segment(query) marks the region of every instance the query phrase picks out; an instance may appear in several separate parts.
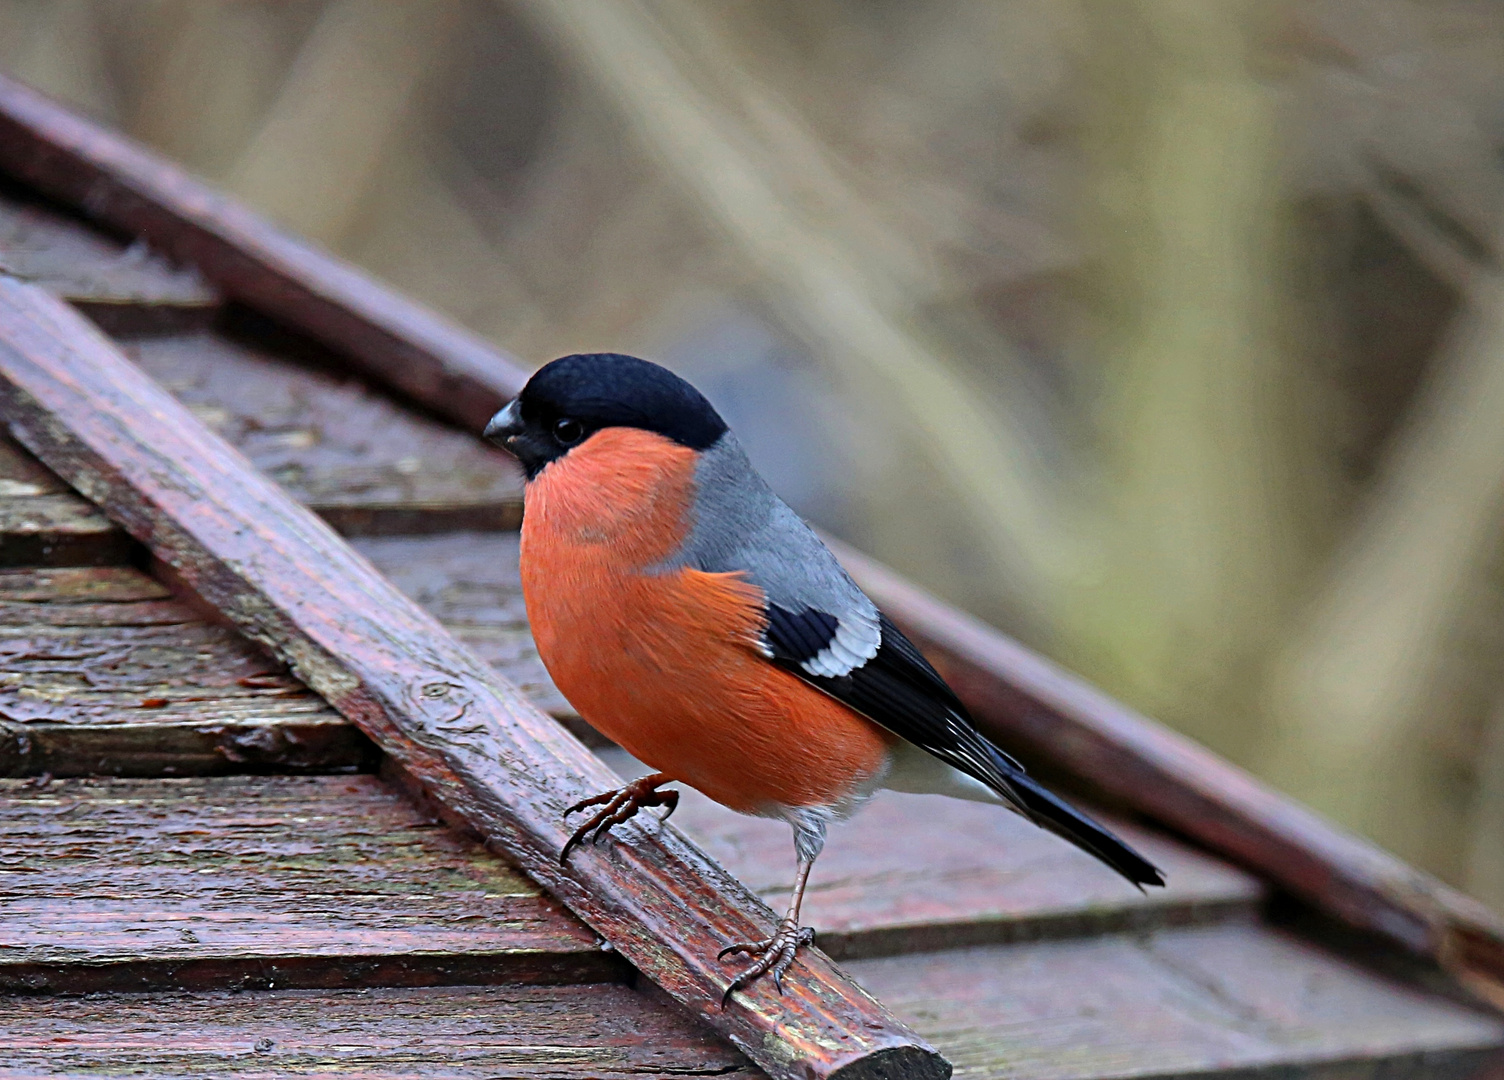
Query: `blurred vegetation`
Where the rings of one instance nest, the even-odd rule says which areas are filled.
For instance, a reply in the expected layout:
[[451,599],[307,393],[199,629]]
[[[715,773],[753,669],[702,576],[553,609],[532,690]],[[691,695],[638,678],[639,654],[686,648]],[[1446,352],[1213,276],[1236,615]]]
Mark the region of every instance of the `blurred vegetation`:
[[667,361],[708,389],[777,487],[806,514],[1353,827],[1504,909],[1504,580],[1497,541],[1504,512],[1504,8],[1492,0],[1315,0],[1275,4],[1218,0],[740,0],[736,2],[261,0],[0,0],[0,67],[161,149],[283,222],[458,318],[532,364],[581,348],[636,351]]

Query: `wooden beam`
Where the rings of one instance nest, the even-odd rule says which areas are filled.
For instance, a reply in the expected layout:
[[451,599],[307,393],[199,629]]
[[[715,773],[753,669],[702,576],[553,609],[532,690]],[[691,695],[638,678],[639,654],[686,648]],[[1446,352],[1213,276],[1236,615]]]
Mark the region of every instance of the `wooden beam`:
[[1194,742],[1133,711],[987,625],[929,595],[889,569],[846,546],[832,543],[843,563],[873,599],[921,645],[990,734],[1013,753],[1079,777],[1103,793],[1256,872],[1332,916],[1448,967],[1504,1008],[1504,923],[1484,906],[1364,840],[1346,832]]
[[399,986],[624,981],[632,974],[620,956],[601,951],[599,938],[527,879],[484,850],[476,840],[437,823],[398,790],[372,775],[296,777],[280,776],[173,779],[0,780],[0,832],[5,838],[7,877],[0,914],[0,993],[72,994],[159,989],[318,989]]
[[595,984],[576,986],[478,986],[369,989],[364,991],[284,991],[102,995],[86,997],[12,997],[0,1019],[0,1044],[6,1048],[6,1075],[13,1080],[42,1080],[84,1075],[157,1075],[183,1080],[215,1080],[228,1076],[316,1076],[324,1080],[391,1080],[396,1077],[439,1076],[452,1080],[493,1080],[497,1077],[535,1076],[558,1080],[642,1080],[651,1076],[686,1080],[766,1080],[746,1060],[670,1008],[622,985]]
[[530,704],[341,541],[324,523],[294,502],[129,361],[82,317],[37,287],[0,278],[0,414],[15,438],[167,562],[196,592],[289,664],[296,674],[366,733],[447,812],[489,839],[700,1020],[724,1035],[776,1080],[891,1076],[948,1077],[949,1065],[814,949],[801,956],[780,996],[764,981],[720,1008],[720,996],[734,969],[715,959],[732,940],[768,937],[777,919],[758,899],[671,827],[648,820],[623,828],[617,841],[581,850],[562,868],[557,856],[568,834],[561,814],[568,803],[619,783],[615,775],[570,734]]
[[80,211],[193,267],[226,294],[340,351],[357,370],[421,401],[463,426],[476,430],[523,385],[526,370],[471,333],[309,245],[292,239],[243,206],[130,140],[81,117],[22,84],[0,76],[0,169]]

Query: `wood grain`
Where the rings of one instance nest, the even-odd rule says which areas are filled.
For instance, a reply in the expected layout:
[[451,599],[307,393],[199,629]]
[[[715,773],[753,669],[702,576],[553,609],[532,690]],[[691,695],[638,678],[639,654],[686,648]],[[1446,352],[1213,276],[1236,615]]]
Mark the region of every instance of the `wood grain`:
[[576,719],[576,712],[554,685],[537,652],[528,624],[520,583],[518,533],[459,533],[438,536],[355,538],[351,544],[404,593],[441,622],[447,630],[495,668],[539,706],[560,719]]
[[643,1080],[650,1077],[724,1077],[728,1080],[752,1080],[759,1075],[740,1055],[671,1011],[620,985],[484,987],[107,996],[84,999],[11,999],[0,1016],[1,1080],[146,1074],[159,1078],[230,1077],[245,1079],[314,1075],[339,1080],[414,1080],[418,1077],[475,1080],[522,1076],[547,1080]]
[[475,336],[325,254],[278,231],[266,221],[130,140],[88,121],[16,81],[0,77],[0,169],[130,237],[140,237],[171,258],[195,268],[226,295],[306,333],[342,353],[356,370],[408,394],[468,429],[476,430],[521,387],[526,371]]
[[1504,1003],[1504,921],[1481,904],[1329,822],[1188,739],[1136,713],[990,627],[927,594],[888,569],[843,545],[832,545],[858,582],[923,648],[986,729],[1003,746],[1025,758],[1075,776],[1102,795],[1169,826],[1282,887],[1333,917],[1449,967],[1480,991]]
[[372,775],[341,777],[241,777],[212,779],[0,781],[0,989],[37,993],[187,987],[205,988],[314,987],[514,981],[573,982],[623,978],[626,966],[600,949],[599,939],[520,874],[440,823],[421,814],[401,793]]
[[325,772],[375,768],[376,750],[369,740],[289,674],[284,665],[232,629],[208,623],[155,580],[131,567],[0,570],[0,776],[199,775],[271,770]]
[[[850,821],[833,827],[806,894],[803,920],[816,928],[819,946],[839,959],[899,954],[993,942],[1010,942],[1257,918],[1266,891],[1255,878],[1166,838],[1122,822],[1111,824],[1166,872],[1169,886],[1146,893],[1135,889],[1079,850],[1001,808],[931,796],[881,792]],[[783,905],[792,886],[795,861],[790,830],[785,823],[735,814],[686,787],[673,821],[774,908]],[[618,748],[600,752],[621,776],[632,779],[650,771]]]
[[128,536],[87,500],[81,499],[22,448],[0,434],[0,567],[24,565],[43,566],[95,565],[125,561],[134,546]]
[[1295,939],[1257,926],[1233,926],[971,949],[853,962],[849,970],[868,988],[932,1039],[955,1065],[957,1080],[1085,1080],[1100,1077],[1341,1077],[1466,1078],[1497,1057],[1504,1042],[1503,1022],[1332,958]]
[[904,1069],[914,1076],[947,1076],[945,1061],[846,979],[818,950],[810,950],[785,978],[783,996],[759,983],[722,1010],[719,997],[731,971],[715,954],[732,941],[767,936],[777,919],[767,907],[673,829],[631,825],[610,845],[581,851],[563,868],[556,857],[566,837],[561,810],[571,802],[613,785],[615,775],[380,576],[314,516],[297,505],[66,306],[34,286],[0,279],[0,412],[14,437],[144,543],[210,603],[289,663],[295,673],[365,732],[445,810],[489,839],[614,945],[631,963],[775,1078],[887,1075]]
[[239,449],[260,469],[343,533],[422,533],[467,529],[515,529],[520,522],[522,478],[512,458],[430,418],[419,416],[346,376],[310,369],[254,347],[207,332],[124,342],[124,351],[213,430]]
[[220,297],[193,269],[175,267],[142,244],[128,244],[50,207],[22,201],[0,192],[0,270],[39,285],[73,304],[111,333],[155,332],[209,325],[220,307]]

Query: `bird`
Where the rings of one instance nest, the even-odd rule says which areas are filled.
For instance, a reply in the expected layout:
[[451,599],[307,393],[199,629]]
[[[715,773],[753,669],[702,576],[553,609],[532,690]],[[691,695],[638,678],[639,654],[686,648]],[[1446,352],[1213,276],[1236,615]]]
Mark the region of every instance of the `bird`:
[[526,475],[520,541],[520,573],[526,611],[539,656],[559,690],[589,724],[655,771],[639,780],[575,803],[564,817],[599,807],[568,837],[560,862],[588,837],[593,844],[646,807],[676,808],[680,793],[663,785],[683,783],[736,812],[784,820],[792,827],[797,869],[789,907],[769,939],[731,943],[719,955],[751,958],[726,985],[721,1006],[770,972],[775,989],[815,931],[799,924],[803,895],[831,823],[847,818],[879,789],[936,794],[1001,805],[1081,848],[1140,888],[1165,884],[1161,871],[1109,831],[1036,782],[1019,763],[982,733],[962,702],[918,649],[855,583],[817,534],[766,484],[714,406],[688,382],[656,363],[617,353],[567,355],[542,366],[484,429],[484,437],[516,457]]

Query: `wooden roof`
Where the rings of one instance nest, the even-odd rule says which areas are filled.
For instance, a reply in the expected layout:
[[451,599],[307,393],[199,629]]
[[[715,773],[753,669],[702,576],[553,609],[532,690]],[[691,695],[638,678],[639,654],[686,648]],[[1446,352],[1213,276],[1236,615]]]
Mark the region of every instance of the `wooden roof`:
[[521,490],[510,462],[468,436],[521,382],[519,367],[444,321],[289,239],[145,152],[9,82],[0,84],[0,413],[15,441],[0,438],[0,931],[0,1076],[161,1075],[942,1075],[932,1044],[965,1076],[1039,1078],[1277,1073],[1465,1075],[1500,1061],[1504,936],[1487,911],[1317,818],[851,551],[842,556],[889,612],[918,637],[998,739],[1090,798],[1169,872],[1170,887],[1145,896],[1100,871],[1088,857],[991,808],[886,792],[831,840],[806,903],[821,949],[795,967],[786,998],[758,989],[720,1011],[718,947],[775,919],[764,905],[791,884],[787,828],[730,813],[689,792],[671,828],[645,824],[559,868],[560,807],[638,766],[584,727],[548,681],[529,639],[515,568]]

